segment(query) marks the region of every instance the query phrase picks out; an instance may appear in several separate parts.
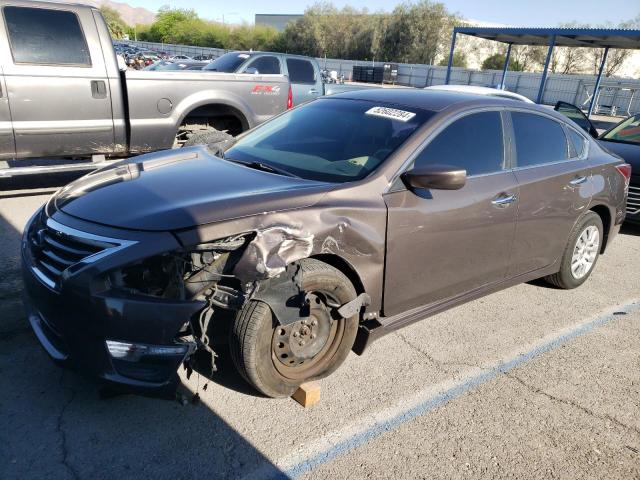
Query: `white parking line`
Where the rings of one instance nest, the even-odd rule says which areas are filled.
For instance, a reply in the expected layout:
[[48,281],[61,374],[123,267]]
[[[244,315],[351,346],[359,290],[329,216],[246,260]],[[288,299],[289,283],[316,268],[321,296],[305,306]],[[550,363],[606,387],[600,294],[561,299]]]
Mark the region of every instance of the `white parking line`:
[[[640,298],[618,306],[595,318],[585,320],[549,335],[537,342],[520,348],[496,363],[482,368],[470,369],[460,378],[451,380],[428,386],[411,396],[400,399],[395,405],[364,416],[340,429],[329,433],[307,444],[300,445],[298,449],[285,457],[275,461],[275,465],[282,473],[279,478],[295,478],[384,434],[395,429],[417,417],[423,415],[477,387],[494,379],[499,375],[523,364],[566,343],[612,322],[621,315],[640,311]],[[273,465],[258,469],[243,478],[248,479],[273,478]]]

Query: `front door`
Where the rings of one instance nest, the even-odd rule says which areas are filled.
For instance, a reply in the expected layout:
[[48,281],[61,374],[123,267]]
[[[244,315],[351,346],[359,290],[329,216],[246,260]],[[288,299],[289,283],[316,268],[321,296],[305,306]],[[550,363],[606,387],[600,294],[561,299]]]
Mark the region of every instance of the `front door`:
[[3,73],[0,66],[0,160],[10,160],[15,158],[15,146],[12,122],[8,99],[6,93],[7,91]]
[[596,128],[585,114],[576,106],[559,100],[555,105],[554,110],[565,116],[577,124],[581,128],[588,133],[594,138],[598,138],[598,133]]
[[113,150],[114,132],[109,85],[104,59],[96,26],[91,10],[72,6],[52,3],[51,7],[43,8],[38,7],[4,6],[1,11],[5,21],[0,23],[0,52],[13,123],[17,157],[66,156],[84,156],[96,153],[108,153]]
[[530,112],[516,111],[511,113],[515,143],[514,172],[520,186],[517,232],[510,275],[515,276],[544,268],[559,260],[574,224],[589,206],[593,190],[591,170],[586,158],[587,150],[586,138],[576,130],[572,129],[549,117]]
[[415,159],[415,166],[427,164],[445,164],[466,168],[468,175],[466,185],[461,190],[410,190],[400,186],[384,196],[388,211],[387,246],[385,277],[384,316],[391,316],[412,308],[441,302],[505,278],[514,238],[519,186],[509,166],[510,156],[503,140],[503,115],[498,111],[484,111],[465,116],[453,122],[433,138]]

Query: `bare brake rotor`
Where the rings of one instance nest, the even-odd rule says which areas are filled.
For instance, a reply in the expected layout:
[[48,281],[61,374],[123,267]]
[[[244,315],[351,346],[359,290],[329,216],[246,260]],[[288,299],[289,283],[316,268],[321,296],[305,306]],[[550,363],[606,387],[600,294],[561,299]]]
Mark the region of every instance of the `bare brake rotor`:
[[273,342],[272,346],[274,354],[280,363],[288,367],[296,367],[303,364],[318,355],[326,345],[331,333],[332,318],[329,310],[322,297],[309,292],[306,297],[306,302],[309,309],[309,316],[301,320],[285,326],[277,327],[273,336]]

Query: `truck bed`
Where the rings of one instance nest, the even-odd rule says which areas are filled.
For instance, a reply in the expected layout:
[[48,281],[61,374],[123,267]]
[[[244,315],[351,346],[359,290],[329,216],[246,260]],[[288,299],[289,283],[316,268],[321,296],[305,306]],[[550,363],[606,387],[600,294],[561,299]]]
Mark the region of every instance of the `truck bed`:
[[287,100],[289,84],[287,77],[283,75],[267,75],[233,74],[191,71],[140,71],[130,70],[125,73],[130,127],[130,152],[137,153],[173,147],[177,127],[194,109],[216,105],[223,105],[227,108],[233,109],[245,119],[247,128],[251,128],[285,109]]

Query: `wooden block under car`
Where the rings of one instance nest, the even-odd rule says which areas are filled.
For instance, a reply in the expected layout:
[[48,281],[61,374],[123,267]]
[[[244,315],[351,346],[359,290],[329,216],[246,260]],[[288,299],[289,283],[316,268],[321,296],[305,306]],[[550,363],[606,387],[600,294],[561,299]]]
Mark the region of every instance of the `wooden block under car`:
[[320,384],[316,382],[303,383],[297,390],[296,390],[292,396],[294,400],[304,407],[310,407],[318,403],[320,399],[320,392],[321,394]]

